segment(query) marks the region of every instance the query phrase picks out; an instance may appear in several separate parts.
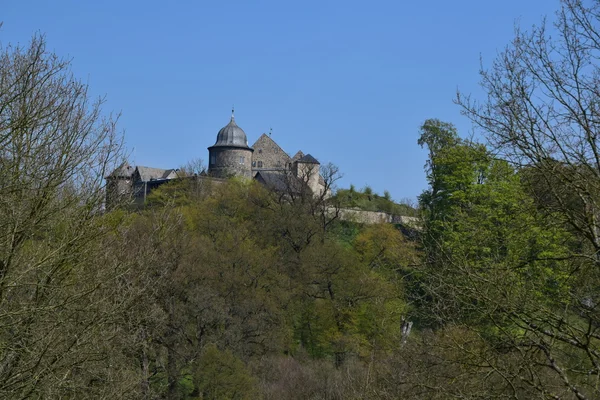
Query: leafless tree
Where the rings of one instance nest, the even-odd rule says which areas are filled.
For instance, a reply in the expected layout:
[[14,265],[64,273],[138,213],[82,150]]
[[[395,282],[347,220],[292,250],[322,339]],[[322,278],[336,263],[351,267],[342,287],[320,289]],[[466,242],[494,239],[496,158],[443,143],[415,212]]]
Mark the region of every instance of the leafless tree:
[[207,173],[207,167],[203,159],[196,158],[189,161],[178,169],[179,175],[180,177],[191,176],[196,176]]
[[111,323],[118,313],[119,299],[106,297],[105,289],[110,291],[118,270],[106,271],[97,265],[104,251],[98,239],[107,232],[101,227],[104,177],[121,159],[121,143],[116,131],[116,118],[102,114],[102,98],[91,102],[87,86],[74,78],[70,70],[70,63],[47,51],[44,36],[35,36],[27,47],[7,46],[0,54],[0,398],[46,397],[77,396],[78,391],[90,387],[88,394],[109,395],[106,391],[119,390],[108,383],[117,380],[118,371],[101,367],[112,355],[108,340],[119,334]]
[[273,181],[264,182],[275,198],[277,203],[281,208],[281,212],[291,214],[286,218],[287,222],[281,225],[282,235],[292,246],[296,251],[301,251],[316,235],[320,235],[321,239],[332,223],[339,218],[340,208],[332,196],[336,183],[341,177],[338,167],[330,163],[324,166],[317,164],[307,163],[300,164],[289,170],[280,172],[274,175]]

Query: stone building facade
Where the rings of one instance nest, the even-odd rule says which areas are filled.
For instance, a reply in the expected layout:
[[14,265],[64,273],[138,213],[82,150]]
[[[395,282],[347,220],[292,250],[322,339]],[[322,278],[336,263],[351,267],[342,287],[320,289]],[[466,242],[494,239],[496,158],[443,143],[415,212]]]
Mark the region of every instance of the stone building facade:
[[291,168],[292,159],[271,137],[263,133],[252,146],[254,150],[252,161],[252,170],[256,172],[263,170],[281,169],[286,168]]
[[210,170],[209,174],[214,177],[221,178],[226,178],[234,176],[242,176],[247,178],[251,177],[252,152],[245,149],[237,148],[231,148],[227,149],[221,148],[213,148],[210,153],[209,159],[210,161]]

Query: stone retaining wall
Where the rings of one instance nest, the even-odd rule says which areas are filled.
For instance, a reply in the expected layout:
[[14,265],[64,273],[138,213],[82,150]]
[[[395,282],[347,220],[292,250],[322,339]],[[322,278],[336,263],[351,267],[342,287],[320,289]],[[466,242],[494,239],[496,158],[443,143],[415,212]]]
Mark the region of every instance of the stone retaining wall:
[[[384,223],[402,224],[403,225],[418,228],[420,224],[419,218],[406,216],[395,215],[384,212],[368,211],[358,209],[342,208],[339,211],[339,219],[367,224]],[[331,208],[330,212],[335,212],[335,208]]]

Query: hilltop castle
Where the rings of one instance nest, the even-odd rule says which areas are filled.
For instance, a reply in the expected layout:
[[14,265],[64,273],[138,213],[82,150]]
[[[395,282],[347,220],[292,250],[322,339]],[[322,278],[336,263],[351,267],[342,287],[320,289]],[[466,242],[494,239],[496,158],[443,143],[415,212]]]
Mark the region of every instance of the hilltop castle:
[[[228,124],[219,130],[215,144],[208,147],[209,155],[208,169],[202,173],[199,179],[223,179],[235,176],[250,179],[254,179],[273,190],[284,190],[305,185],[315,194],[321,194],[327,189],[324,180],[320,173],[320,163],[312,156],[299,151],[293,156],[288,155],[270,136],[263,133],[252,146],[248,146],[247,136],[243,129],[236,124],[233,111]],[[107,177],[107,206],[114,205],[119,198],[128,197],[138,204],[143,204],[148,194],[157,187],[174,179],[183,177],[178,169],[164,169],[140,166],[134,166],[124,163]]]

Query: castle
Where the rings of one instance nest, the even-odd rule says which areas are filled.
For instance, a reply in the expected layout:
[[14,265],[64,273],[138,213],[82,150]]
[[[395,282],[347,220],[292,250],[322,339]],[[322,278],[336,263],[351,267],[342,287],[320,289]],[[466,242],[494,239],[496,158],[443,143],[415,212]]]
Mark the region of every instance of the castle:
[[[316,195],[322,194],[327,190],[325,181],[320,172],[320,163],[312,156],[299,151],[293,156],[288,155],[269,135],[263,133],[250,148],[246,134],[236,123],[233,110],[228,124],[219,130],[215,144],[208,147],[209,155],[208,169],[202,172],[198,179],[224,179],[235,176],[255,180],[273,190],[298,190],[302,187],[307,187]],[[183,174],[177,169],[164,169],[141,166],[134,166],[124,163],[107,176],[106,204],[108,208],[122,198],[130,199],[136,204],[141,205],[145,203],[147,195],[157,187],[174,179],[182,178]]]
[[[293,156],[288,155],[269,135],[263,133],[250,148],[246,133],[236,124],[233,110],[229,123],[218,132],[215,144],[209,147],[209,167],[198,175],[192,175],[191,178],[216,182],[232,177],[241,177],[245,179],[254,179],[271,190],[287,193],[299,193],[307,188],[313,195],[329,197],[331,182],[327,183],[321,174],[319,161],[309,154],[299,151]],[[110,208],[124,200],[139,206],[144,205],[149,192],[174,179],[190,178],[190,175],[178,169],[164,169],[141,166],[133,166],[124,163],[106,177],[106,207]],[[382,211],[366,211],[357,209],[331,208],[331,212],[336,214],[341,219],[370,224],[375,223],[391,223],[403,225],[417,230],[421,229],[417,218],[390,214]]]

